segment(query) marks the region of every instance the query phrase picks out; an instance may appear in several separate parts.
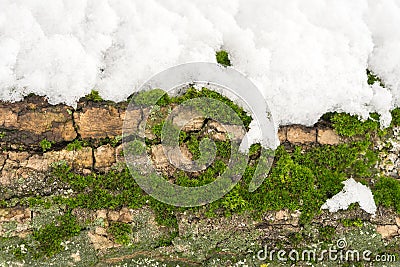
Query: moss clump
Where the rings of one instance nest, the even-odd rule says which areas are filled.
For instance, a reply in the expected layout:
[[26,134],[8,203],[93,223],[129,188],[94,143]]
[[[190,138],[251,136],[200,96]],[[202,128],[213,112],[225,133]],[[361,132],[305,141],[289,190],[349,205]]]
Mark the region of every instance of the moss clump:
[[59,252],[63,249],[61,242],[79,234],[81,230],[81,228],[77,222],[76,218],[69,212],[68,212],[63,215],[56,218],[56,221],[37,230],[33,232],[33,237],[39,244],[38,246],[39,252],[37,256],[41,256],[44,255],[49,257]]
[[252,144],[250,148],[249,149],[249,157],[253,159],[255,159],[259,157],[262,150],[262,146],[261,145],[257,143],[258,144]]
[[109,144],[110,145],[113,147],[115,147],[122,143],[122,136],[120,135],[118,135],[114,137],[109,137],[103,138],[99,140],[91,140],[85,141],[87,140],[82,141],[84,147],[85,146],[92,146],[96,147]]
[[116,147],[118,145],[122,142],[122,136],[120,135],[116,136],[114,138],[110,138],[107,143],[109,143],[112,147]]
[[343,226],[348,227],[356,227],[360,228],[363,227],[364,224],[362,220],[358,218],[359,219],[342,219],[341,222],[343,225]]
[[364,135],[371,132],[379,130],[379,119],[376,114],[371,114],[371,118],[362,122],[357,116],[344,113],[335,113],[330,119],[333,124],[333,126],[337,133],[343,136],[350,137],[358,135]]
[[83,141],[76,139],[75,140],[67,145],[66,148],[69,151],[78,151],[82,149],[85,145],[85,143]]
[[113,237],[115,242],[120,244],[125,245],[129,244],[131,238],[132,232],[132,226],[128,224],[121,222],[112,222],[107,230]]
[[367,81],[369,85],[371,85],[375,83],[376,82],[377,82],[381,85],[380,86],[384,87],[384,85],[380,77],[379,77],[370,70],[368,68],[366,71],[368,79]]
[[397,180],[393,178],[387,177],[381,177],[377,182],[373,188],[374,198],[377,204],[380,204],[384,206],[390,208],[394,208],[399,214],[400,212],[400,181]]
[[160,123],[155,125],[152,129],[152,131],[156,136],[159,141],[163,140],[164,145],[172,145],[176,142],[173,138],[174,136],[178,136],[178,140],[181,144],[187,137],[187,133],[183,131],[180,131],[179,127],[173,124],[169,121],[163,121]]
[[328,242],[332,240],[335,234],[335,228],[332,226],[323,226],[325,227],[321,227],[318,229],[319,234],[319,238],[324,241],[328,241]]
[[198,134],[192,134],[187,141],[186,144],[189,151],[192,155],[192,160],[196,160],[199,159],[201,154],[199,145],[200,143]]
[[143,142],[137,139],[134,140],[130,142],[125,145],[125,150],[126,148],[127,153],[134,155],[141,155],[145,153],[146,151],[146,146],[144,146]]
[[224,161],[216,159],[215,162],[204,171],[200,173],[197,177],[191,177],[184,172],[180,171],[176,172],[174,176],[176,183],[177,184],[181,186],[190,187],[202,186],[212,182],[217,178],[225,171],[227,167]]
[[[179,128],[174,125],[170,122],[168,122],[162,121],[158,123],[151,126],[151,131],[155,136],[155,140],[150,140],[146,138],[146,144],[150,146],[150,145],[157,144],[161,143],[161,139],[164,138],[164,144],[171,144],[175,141],[170,137],[175,136],[179,133],[179,142],[182,143],[187,137],[187,136],[186,132],[180,131]],[[163,131],[164,128],[164,133]]]
[[[189,87],[183,95],[171,98],[171,103],[180,104],[190,99],[199,98],[203,97],[204,98],[208,98],[220,101],[221,102],[233,110],[241,120],[243,124],[247,129],[252,119],[243,109],[228,98],[224,96],[219,93],[206,88],[202,88],[201,90],[197,90],[193,87]],[[221,122],[231,123],[236,120],[230,117],[222,117],[225,115],[229,115],[225,112],[221,112],[219,105],[215,107],[213,106],[207,106],[206,108],[210,109],[210,111],[218,117],[212,119],[217,119]]]
[[[213,143],[206,141],[206,139],[200,139],[203,137],[210,137],[206,135],[204,136],[198,133],[191,133],[188,137],[181,142],[185,144],[192,155],[192,160],[196,160],[200,159],[201,151],[206,154],[203,158],[204,159],[208,158],[207,155],[210,156],[215,152],[217,160],[225,160],[230,158],[231,152],[231,145],[230,141],[213,141]],[[215,149],[214,147],[215,144]]]
[[91,92],[87,95],[85,97],[86,100],[96,102],[101,102],[105,100],[100,96],[99,92],[95,90],[91,90]]
[[134,104],[141,106],[147,106],[156,104],[160,106],[165,106],[169,104],[170,103],[170,99],[167,93],[164,91],[160,89],[152,89],[154,90],[144,91],[140,92],[132,96],[131,98]]
[[[156,103],[154,102],[159,99],[152,111],[154,113],[149,116],[149,120],[159,123],[158,128],[153,131],[160,131],[161,127],[160,121],[167,116],[167,113],[171,111],[173,106],[177,104],[185,104],[186,101],[198,98],[206,98],[219,101],[234,111],[244,125],[247,129],[252,119],[242,108],[226,97],[217,92],[204,88],[198,90],[192,87],[188,87],[182,95],[171,97],[162,90],[160,89],[155,89],[148,91],[144,91],[132,96],[132,100],[135,105],[145,106]],[[195,105],[199,112],[207,112],[207,114],[212,114],[216,116],[212,118],[222,122],[232,124],[232,122],[241,123],[235,118],[233,118],[223,110],[221,112],[221,104],[217,105],[217,101],[207,101],[207,103],[199,103]],[[156,123],[152,123],[153,127]]]
[[226,194],[221,202],[221,206],[225,209],[225,214],[229,215],[232,213],[239,212],[248,209],[248,203],[243,197],[240,193],[240,186],[235,186],[230,192]]
[[228,52],[224,50],[221,50],[216,52],[216,59],[218,63],[226,67],[229,66],[231,66],[231,62],[230,61]]
[[281,146],[276,150],[275,163],[270,173],[262,185],[252,193],[248,192],[247,187],[254,173],[256,164],[249,164],[241,180],[233,191],[223,198],[209,205],[211,209],[233,210],[237,212],[248,210],[258,213],[269,210],[278,210],[285,209],[302,211],[301,222],[306,223],[318,212],[321,206],[326,200],[339,192],[343,186],[341,182],[352,176],[358,179],[368,178],[374,175],[373,168],[377,161],[377,154],[371,150],[372,144],[367,141],[349,143],[336,146],[325,146],[313,148],[307,151],[301,151],[300,147],[296,148],[294,152],[290,153]]
[[132,208],[136,208],[140,207],[144,204],[145,198],[135,181],[132,177],[127,169],[121,172],[110,171],[108,174],[96,174],[94,173],[86,176],[78,174],[72,172],[70,167],[64,163],[60,163],[60,164],[53,166],[52,175],[54,179],[60,180],[70,186],[73,190],[77,192],[73,197],[67,199],[63,198],[58,198],[58,201],[67,205],[72,208],[79,207],[87,208],[95,210],[105,208],[120,208],[123,206],[128,206]]
[[50,149],[51,149],[53,143],[49,141],[46,138],[44,139],[40,142],[40,147],[41,147],[43,152],[45,152]]
[[392,116],[391,127],[398,126],[400,126],[400,108],[396,108],[392,110],[391,113]]

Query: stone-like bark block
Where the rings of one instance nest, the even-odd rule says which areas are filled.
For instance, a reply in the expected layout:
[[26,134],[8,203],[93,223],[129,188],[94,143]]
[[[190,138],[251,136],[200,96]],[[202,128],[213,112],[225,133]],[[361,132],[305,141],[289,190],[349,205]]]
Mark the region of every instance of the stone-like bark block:
[[334,130],[326,128],[327,129],[318,129],[317,139],[318,143],[322,144],[331,145],[335,145],[340,143],[340,138],[339,136]]
[[283,143],[287,141],[287,127],[282,127],[278,129],[278,136],[280,143]]
[[297,144],[303,144],[316,142],[316,130],[317,129],[313,128],[298,126],[293,126],[288,128],[287,133],[287,139],[290,143]]
[[[114,138],[121,135],[126,111],[111,105],[107,105],[103,106],[93,106],[85,107],[80,111],[74,113],[74,117],[78,132],[83,139],[87,139],[91,138],[95,139],[106,138]],[[137,129],[142,117],[142,113],[140,109],[130,110],[129,122],[127,122],[130,126],[129,128],[134,131]]]
[[16,103],[0,102],[0,132],[2,132],[1,142],[28,145],[38,145],[41,140],[46,139],[53,142],[61,142],[73,140],[77,135],[73,125],[72,108],[65,105],[50,105],[44,98],[35,96]]
[[109,144],[98,147],[94,152],[95,162],[95,166],[94,164],[95,169],[102,169],[111,167],[116,161],[116,153],[114,148]]

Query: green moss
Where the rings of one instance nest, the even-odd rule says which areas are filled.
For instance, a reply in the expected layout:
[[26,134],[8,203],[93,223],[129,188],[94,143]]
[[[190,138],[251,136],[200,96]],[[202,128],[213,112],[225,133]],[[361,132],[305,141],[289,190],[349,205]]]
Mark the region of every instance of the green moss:
[[152,90],[146,91],[142,91],[132,96],[132,100],[134,104],[141,106],[147,106],[156,104],[160,106],[165,106],[169,104],[170,103],[170,99],[167,93],[164,91],[160,89],[154,89]]
[[177,229],[178,225],[176,215],[179,209],[179,208],[160,202],[154,198],[150,198],[149,204],[152,209],[155,213],[155,218],[156,222],[162,225],[175,229]]
[[393,178],[387,177],[381,177],[377,182],[374,187],[373,190],[374,198],[377,204],[379,204],[389,208],[394,208],[399,214],[400,212],[400,181]]
[[134,140],[126,144],[126,148],[127,153],[134,155],[141,155],[145,153],[146,151],[146,146],[143,145],[143,142],[137,139]]
[[218,63],[226,67],[229,66],[231,66],[231,61],[230,63],[229,55],[226,51],[222,50],[216,52],[216,59]]
[[91,90],[91,92],[87,95],[85,97],[86,100],[96,102],[100,102],[104,101],[102,97],[100,96],[99,92],[95,90]]
[[319,228],[319,237],[321,240],[329,242],[332,241],[335,234],[335,228],[332,226],[324,226]]
[[120,135],[118,135],[114,137],[107,137],[96,140],[91,139],[87,140],[82,140],[82,146],[85,147],[89,146],[94,147],[96,147],[109,144],[110,145],[113,147],[115,147],[121,144],[122,142],[122,136]]
[[352,263],[348,262],[344,262],[342,266],[345,267],[361,267],[366,266],[362,264],[364,263],[358,262],[350,262]]
[[360,228],[363,227],[364,224],[362,220],[358,218],[359,219],[342,219],[341,222],[343,225],[343,226],[348,227],[356,227]]
[[367,81],[369,85],[371,85],[375,83],[376,82],[377,82],[381,85],[379,86],[385,87],[385,86],[382,81],[380,77],[379,77],[371,71],[368,68],[366,71],[368,79]]
[[121,145],[122,137],[121,135],[118,135],[113,138],[110,138],[109,143],[112,147],[115,147],[119,145],[120,143]]
[[2,131],[1,133],[0,131],[0,139],[3,139],[6,135],[6,133]]
[[37,230],[33,231],[33,237],[38,243],[38,257],[44,255],[49,257],[59,252],[63,249],[61,242],[79,234],[81,230],[81,228],[77,222],[76,218],[69,212],[68,212],[63,215],[56,218],[56,221]]
[[2,229],[5,233],[5,236],[9,236],[10,233],[14,232],[17,228],[17,222],[15,221],[10,221],[6,222],[3,222],[2,225]]
[[172,241],[179,235],[179,233],[178,231],[174,231],[169,234],[170,235],[163,236],[159,239],[157,244],[156,247],[163,247],[173,245]]
[[[204,88],[198,90],[190,86],[182,95],[171,97],[164,91],[160,89],[156,89],[141,92],[132,96],[132,101],[136,104],[142,106],[146,106],[153,103],[158,99],[157,105],[153,107],[153,112],[157,111],[156,114],[151,114],[150,119],[157,119],[157,117],[163,117],[168,114],[162,114],[161,116],[157,113],[166,113],[162,108],[170,105],[179,104],[183,104],[185,101],[202,97],[217,100],[221,102],[234,111],[240,119],[243,124],[247,129],[252,119],[242,108],[226,97],[217,92]],[[216,119],[221,122],[225,122],[229,123],[236,122],[235,118],[233,118],[226,112],[221,112],[221,106],[211,102],[208,102],[204,105],[197,105],[200,112],[204,111],[214,115],[213,119]],[[156,127],[160,128],[160,125]],[[159,132],[159,128],[157,132]]]
[[112,222],[107,230],[113,237],[115,242],[124,245],[128,245],[130,241],[132,233],[132,225],[121,222]]
[[[367,134],[366,140],[332,146],[313,147],[303,152],[300,146],[291,151],[287,151],[282,145],[277,149],[273,168],[264,182],[255,192],[248,192],[248,186],[255,172],[258,162],[266,162],[266,158],[260,159],[262,149],[259,144],[252,146],[249,151],[250,161],[244,173],[243,178],[228,194],[221,199],[209,204],[204,207],[206,213],[211,215],[220,212],[226,215],[248,211],[257,216],[268,210],[278,210],[285,209],[302,211],[301,223],[305,224],[310,221],[319,210],[323,203],[341,190],[343,186],[341,182],[352,176],[359,181],[368,180],[375,175],[374,166],[379,158],[373,148]],[[161,203],[144,193],[132,177],[127,168],[120,172],[114,171],[104,174],[93,173],[85,176],[73,173],[66,164],[61,163],[53,167],[53,177],[68,185],[76,193],[68,198],[56,198],[57,202],[72,208],[77,207],[87,208],[96,210],[105,208],[116,209],[125,206],[132,208],[138,208],[149,204],[156,213],[157,222],[172,228],[176,228],[176,213],[186,209],[171,206]],[[207,169],[195,175],[178,171],[168,178],[183,186],[200,186],[211,182],[218,178],[223,172],[228,171],[227,162],[231,155],[231,141],[215,141],[216,159]],[[380,127],[375,118],[361,123],[357,117],[344,114],[332,114],[330,118],[339,133],[346,136],[352,136],[372,133]],[[213,91],[207,89],[197,90],[189,87],[183,95],[163,99],[164,104],[180,104],[189,99],[200,97],[208,97],[219,100],[232,107],[242,120],[249,124],[252,119],[241,108],[228,99]],[[200,133],[186,133],[181,130],[179,140],[180,144],[185,143],[195,160],[200,159],[200,138],[205,137]],[[160,143],[162,131],[165,122],[161,120],[168,111],[168,107],[162,107],[156,111],[160,113],[151,128],[157,139],[149,143],[146,139],[147,145]],[[134,99],[138,105],[146,105],[146,101],[161,94],[160,89],[154,93],[149,93],[136,95]],[[147,149],[139,140],[133,140],[128,147],[135,154],[143,154]],[[166,135],[170,136],[180,130],[171,127]]]
[[178,136],[178,142],[181,143],[187,138],[187,133],[183,131],[180,131],[179,127],[178,127],[168,120],[157,125],[158,126],[157,130],[153,132],[160,140],[163,140],[163,144],[166,145],[172,145],[177,141],[172,138]]
[[[34,196],[36,197],[29,197],[26,199],[22,199],[21,203],[22,205],[26,205],[32,208],[37,207],[42,207],[46,209],[48,209],[51,207],[52,203],[46,199],[38,196]],[[25,202],[27,203],[24,203]]]
[[249,150],[249,156],[251,159],[255,159],[259,157],[261,152],[262,147],[261,146],[260,144],[252,144]]
[[[256,167],[256,162],[248,165],[241,181],[235,186],[233,190],[221,199],[209,204],[205,208],[209,213],[220,212],[227,214],[249,211],[256,215],[268,210],[278,210],[285,209],[302,211],[301,223],[306,223],[318,212],[321,205],[328,199],[340,191],[343,186],[341,182],[351,176],[359,180],[374,176],[374,166],[377,160],[377,155],[371,149],[372,144],[368,141],[360,141],[347,144],[343,144],[336,146],[321,146],[302,152],[299,146],[291,154],[281,146],[276,150],[275,164],[266,180],[255,192],[250,193],[247,189]],[[133,208],[138,208],[148,203],[156,213],[157,221],[162,224],[172,227],[176,226],[176,213],[183,209],[161,203],[151,197],[146,195],[136,183],[127,169],[120,172],[112,171],[106,174],[92,174],[85,176],[73,173],[66,164],[61,163],[53,167],[53,176],[65,183],[69,184],[76,194],[72,197],[58,199],[59,203],[66,204],[71,208],[80,207],[92,209],[119,208],[126,206]],[[212,182],[227,169],[225,158],[230,152],[226,142],[216,142],[217,149],[217,158],[212,165],[195,177],[188,176],[185,172],[176,172],[173,177],[176,184],[184,186],[200,186]]]
[[183,131],[180,131],[180,129],[169,121],[161,121],[161,122],[154,125],[151,128],[152,133],[156,136],[156,140],[151,141],[153,142],[148,142],[149,145],[152,145],[154,143],[160,143],[163,138],[163,143],[167,145],[172,144],[176,141],[171,138],[174,136],[179,135],[179,143],[182,143],[187,137],[187,133]]
[[235,186],[223,199],[221,203],[225,211],[225,214],[230,214],[235,212],[239,212],[243,211],[247,209],[248,202],[241,196],[240,191],[240,186]]
[[192,160],[196,160],[200,158],[200,154],[199,143],[200,143],[198,139],[198,135],[196,134],[191,134],[188,141],[185,142],[189,151],[192,155]]
[[12,254],[15,258],[16,259],[22,261],[25,257],[26,253],[25,248],[29,248],[28,246],[23,243],[25,242],[20,242],[25,246],[18,245],[20,246],[16,246],[13,250],[12,248]]
[[379,130],[379,121],[376,117],[376,114],[371,116],[375,117],[364,121],[360,121],[358,117],[354,115],[350,115],[346,113],[335,113],[331,118],[332,123],[333,121],[333,126],[337,133],[343,136],[350,137],[358,135],[364,135],[371,132]]
[[235,124],[240,122],[228,112],[226,112],[226,107],[218,103],[218,101],[222,103],[235,112],[243,124],[247,129],[252,119],[243,109],[228,98],[216,92],[203,87],[200,91],[190,86],[183,95],[171,98],[172,103],[180,104],[190,99],[198,98],[202,97],[217,100],[217,101],[213,102],[209,101],[204,103],[199,103],[196,107],[200,113],[205,112],[208,114],[212,114],[212,118],[222,123]]
[[400,126],[400,108],[396,108],[391,111],[392,119],[391,124],[392,128],[394,126]]
[[53,169],[53,176],[55,179],[59,179],[63,182],[69,184],[73,190],[77,192],[73,197],[67,199],[63,198],[58,198],[59,201],[73,208],[78,207],[88,208],[93,210],[105,208],[109,208],[113,209],[128,206],[132,208],[137,208],[142,206],[145,202],[147,198],[143,193],[134,180],[127,169],[126,169],[121,172],[112,171],[106,174],[93,174],[85,176],[73,173],[67,165],[62,164]]
[[212,182],[217,178],[225,171],[227,167],[225,163],[221,160],[216,160],[213,164],[204,171],[197,177],[189,177],[185,172],[181,171],[176,172],[174,176],[177,184],[181,186],[191,187],[202,186]]
[[82,149],[84,145],[84,142],[80,140],[76,139],[75,140],[67,145],[66,148],[69,151],[78,151]]
[[[323,203],[342,189],[341,182],[352,176],[359,182],[367,183],[376,176],[375,166],[378,156],[369,137],[379,130],[378,118],[373,114],[371,119],[362,122],[355,116],[334,113],[329,116],[337,131],[343,136],[365,136],[365,140],[332,146],[318,146],[305,149],[298,147],[287,149],[282,145],[277,149],[273,167],[263,183],[255,192],[248,192],[248,186],[259,163],[266,158],[260,158],[262,147],[258,144],[252,145],[249,152],[250,159],[242,179],[233,189],[222,198],[201,208],[208,215],[222,215],[229,216],[234,213],[250,213],[257,217],[270,210],[288,209],[292,211],[298,210],[302,212],[300,224],[307,224],[319,210]],[[160,239],[158,246],[171,245],[178,232],[177,215],[186,210],[196,211],[200,208],[179,208],[162,203],[148,195],[138,186],[127,168],[120,171],[113,170],[105,174],[92,173],[88,175],[76,174],[64,161],[53,164],[49,183],[61,183],[74,192],[67,196],[55,196],[51,201],[38,197],[30,197],[19,203],[23,205],[47,207],[51,205],[59,205],[69,210],[80,207],[93,210],[104,209],[118,209],[122,207],[137,208],[148,206],[155,214],[157,223],[168,227],[169,233]],[[39,247],[39,253],[48,256],[53,255],[62,249],[61,242],[78,234],[81,229],[75,218],[68,212],[49,224],[34,231],[34,237]],[[232,151],[230,142],[215,141],[217,158],[207,169],[195,175],[178,170],[170,179],[181,186],[202,186],[215,180],[224,172],[228,170],[227,163]],[[252,120],[241,108],[219,94],[204,88],[200,90],[189,88],[182,96],[163,98],[161,104],[165,106],[156,110],[156,116],[162,119],[169,105],[178,104],[195,97],[209,97],[220,100],[230,105],[247,125]],[[372,189],[377,203],[400,211],[400,182],[394,179],[384,177],[379,179]],[[126,245],[130,243],[132,236],[132,225],[112,222],[108,230],[116,242]],[[203,133],[181,133],[179,143],[185,143],[195,159],[200,159],[200,143]],[[324,241],[331,241],[335,233],[334,227],[327,226],[319,228],[316,234],[317,238]],[[136,154],[144,154],[147,148],[138,140],[134,140],[126,147]],[[163,122],[157,119],[152,127],[153,132],[157,137],[156,143],[160,141]],[[79,150],[85,145],[82,141],[76,140],[67,146],[67,150]],[[343,225],[362,227],[362,220],[342,220]],[[400,111],[394,110],[394,124],[398,123],[396,119],[400,120]],[[142,96],[136,104],[145,105],[148,98]],[[299,243],[303,236],[300,234],[291,238]],[[122,140],[116,138],[115,146]],[[17,257],[21,252],[15,251]]]
[[[186,144],[189,151],[192,155],[192,160],[196,160],[200,159],[201,153],[201,149],[205,155],[203,155],[203,159],[206,160],[215,152],[218,159],[229,159],[231,152],[231,145],[229,141],[217,141],[209,142],[204,139],[200,140],[206,136],[201,136],[197,133],[191,133],[188,138],[182,142]],[[215,144],[215,149],[214,147]]]
[[49,141],[46,138],[44,139],[40,142],[40,147],[41,147],[43,152],[47,151],[47,150],[51,149],[53,143]]
[[230,158],[231,154],[231,143],[228,141],[216,141],[215,143],[217,150],[217,157],[219,157],[221,159],[226,159]]
[[79,207],[93,210],[104,209],[118,209],[124,207],[128,207],[133,209],[140,208],[148,203],[156,213],[157,222],[164,225],[169,226],[176,225],[176,220],[174,212],[177,208],[159,202],[146,194],[137,184],[126,167],[121,172],[111,171],[105,174],[97,174],[93,173],[86,176],[78,174],[72,172],[70,167],[66,164],[62,162],[53,165],[52,172],[53,180],[49,181],[59,180],[69,185],[76,193],[74,196],[66,198],[62,197],[54,197],[55,204],[66,205],[71,208],[75,208]]
[[[349,144],[343,144],[336,146],[325,146],[313,148],[307,151],[302,151],[298,146],[293,153],[288,153],[282,146],[278,147],[275,157],[275,163],[270,173],[264,182],[256,191],[251,193],[247,191],[247,186],[253,176],[256,165],[248,165],[243,178],[233,193],[234,197],[229,194],[225,197],[211,204],[214,210],[223,209],[231,209],[232,206],[236,212],[241,212],[245,210],[249,210],[258,213],[269,210],[279,210],[287,208],[290,210],[302,210],[301,223],[306,223],[319,211],[320,207],[326,200],[339,192],[343,186],[341,182],[345,180],[350,176],[361,179],[374,175],[374,166],[377,160],[377,155],[371,151],[372,144],[366,141]],[[235,202],[239,199],[245,200],[239,205]]]

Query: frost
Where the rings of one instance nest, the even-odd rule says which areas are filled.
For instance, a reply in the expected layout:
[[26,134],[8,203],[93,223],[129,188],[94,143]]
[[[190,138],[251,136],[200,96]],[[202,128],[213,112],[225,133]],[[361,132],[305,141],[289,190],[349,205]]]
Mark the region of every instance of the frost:
[[322,205],[321,209],[329,209],[330,212],[336,212],[339,210],[345,210],[351,205],[349,204],[358,203],[360,206],[360,208],[369,213],[374,215],[377,209],[374,200],[371,190],[366,186],[358,182],[351,178],[343,182],[344,186],[343,190],[331,198],[327,200],[325,204]]

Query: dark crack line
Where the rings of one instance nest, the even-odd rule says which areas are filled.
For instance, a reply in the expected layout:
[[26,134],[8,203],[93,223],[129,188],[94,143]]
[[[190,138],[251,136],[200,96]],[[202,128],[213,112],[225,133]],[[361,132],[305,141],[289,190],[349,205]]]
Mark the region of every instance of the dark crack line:
[[0,169],[0,171],[2,171],[6,163],[6,162],[9,158],[8,152],[7,154],[4,155],[6,156],[4,161]]
[[92,170],[95,170],[95,165],[96,161],[95,154],[95,150],[92,146],[91,148],[92,160]]
[[72,108],[71,112],[70,116],[71,115],[72,122],[74,130],[77,136],[76,139],[80,139],[81,136],[79,132],[78,127],[75,120],[75,114],[76,110]]

